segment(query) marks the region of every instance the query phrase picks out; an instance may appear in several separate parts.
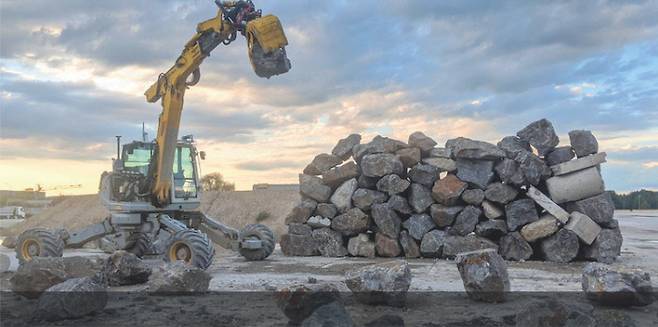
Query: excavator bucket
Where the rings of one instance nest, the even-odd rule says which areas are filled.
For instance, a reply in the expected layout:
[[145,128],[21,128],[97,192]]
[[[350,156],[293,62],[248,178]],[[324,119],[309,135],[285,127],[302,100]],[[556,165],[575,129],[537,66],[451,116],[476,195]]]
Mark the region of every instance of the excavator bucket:
[[250,21],[247,25],[246,32],[248,43],[249,57],[253,68],[256,74],[260,77],[269,78],[272,76],[283,74],[289,71],[291,67],[291,63],[286,54],[285,47],[288,43],[281,24],[278,18],[273,15],[269,15]]

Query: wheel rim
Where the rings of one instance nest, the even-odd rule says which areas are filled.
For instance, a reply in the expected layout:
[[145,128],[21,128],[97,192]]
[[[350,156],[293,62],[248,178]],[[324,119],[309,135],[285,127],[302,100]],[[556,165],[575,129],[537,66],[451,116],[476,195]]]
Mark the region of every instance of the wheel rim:
[[23,242],[23,243],[21,247],[21,253],[22,257],[26,260],[30,260],[34,257],[39,256],[40,252],[40,246],[37,240],[33,239],[28,239]]
[[190,247],[183,242],[179,241],[171,245],[169,252],[169,257],[170,261],[183,261],[187,263],[191,262],[192,258],[192,251]]

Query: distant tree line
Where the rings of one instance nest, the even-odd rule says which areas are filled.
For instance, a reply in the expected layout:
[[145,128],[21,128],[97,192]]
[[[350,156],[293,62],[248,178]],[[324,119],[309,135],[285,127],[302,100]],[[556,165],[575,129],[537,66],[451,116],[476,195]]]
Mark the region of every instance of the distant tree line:
[[639,191],[635,191],[625,194],[618,194],[614,191],[610,191],[614,204],[617,209],[658,209],[658,192],[646,190],[643,189]]
[[220,191],[218,192],[235,191],[235,184],[225,181],[223,175],[218,172],[213,172],[215,173],[210,173],[202,177],[200,181],[203,190],[206,191]]

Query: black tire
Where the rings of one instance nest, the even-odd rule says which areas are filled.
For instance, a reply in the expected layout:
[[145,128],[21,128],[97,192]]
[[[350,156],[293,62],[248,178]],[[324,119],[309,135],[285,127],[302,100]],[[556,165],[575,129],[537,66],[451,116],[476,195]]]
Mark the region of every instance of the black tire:
[[149,237],[147,234],[140,232],[135,232],[130,235],[128,239],[128,245],[125,249],[126,251],[134,254],[138,257],[141,258],[147,253],[150,247],[151,242]]
[[275,237],[272,231],[267,226],[260,224],[249,224],[240,233],[241,240],[253,238],[261,240],[263,246],[259,249],[252,249],[240,248],[239,253],[245,258],[250,261],[258,261],[263,260],[271,255],[275,247]]
[[19,262],[31,261],[35,257],[62,257],[65,245],[60,234],[41,228],[35,228],[27,230],[20,234],[17,240],[15,250]]
[[208,268],[212,264],[213,258],[215,254],[215,250],[213,245],[206,234],[194,229],[189,229],[180,231],[173,235],[168,244],[164,256],[165,261],[172,262],[181,260],[188,264],[204,270]]

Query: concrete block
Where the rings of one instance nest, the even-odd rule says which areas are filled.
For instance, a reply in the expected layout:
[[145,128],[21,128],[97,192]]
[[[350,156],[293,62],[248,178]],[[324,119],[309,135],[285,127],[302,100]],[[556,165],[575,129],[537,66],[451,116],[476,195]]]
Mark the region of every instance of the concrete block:
[[546,182],[550,198],[557,204],[584,199],[600,194],[604,192],[604,184],[601,175],[596,167],[590,167],[590,168],[565,175],[551,177]]
[[569,213],[554,202],[540,191],[531,185],[527,192],[527,196],[532,199],[540,206],[557,219],[564,224],[568,222],[570,216]]
[[581,170],[601,164],[606,162],[606,153],[604,152],[599,153],[583,157],[556,165],[550,167],[554,175],[557,176],[566,174]]
[[589,245],[591,245],[600,233],[601,231],[601,227],[595,223],[592,219],[585,215],[576,211],[571,213],[571,217],[568,224],[565,227],[565,229],[573,231],[582,241]]

